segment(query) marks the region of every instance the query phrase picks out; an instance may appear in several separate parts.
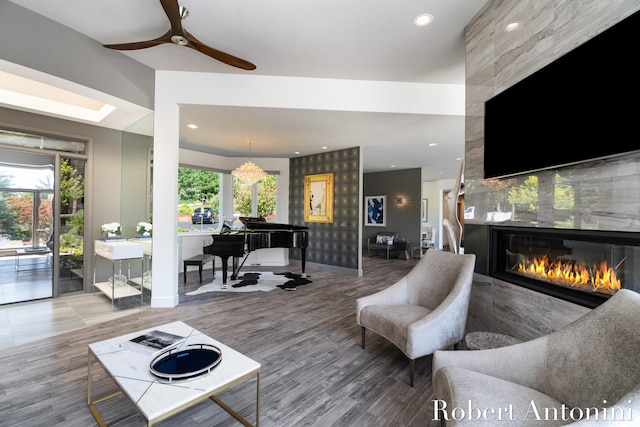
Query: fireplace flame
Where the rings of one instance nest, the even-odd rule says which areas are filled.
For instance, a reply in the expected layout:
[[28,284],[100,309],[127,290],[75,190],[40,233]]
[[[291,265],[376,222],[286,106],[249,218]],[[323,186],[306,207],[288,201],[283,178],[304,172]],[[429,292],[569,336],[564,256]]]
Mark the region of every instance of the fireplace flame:
[[[586,264],[559,260],[551,262],[545,254],[542,258],[535,257],[531,260],[521,260],[515,268],[518,273],[538,279],[567,286],[582,288],[589,288],[591,291],[612,294],[621,288],[621,282],[617,277],[615,272],[604,260],[598,265],[587,266]],[[615,266],[618,267],[622,262]]]

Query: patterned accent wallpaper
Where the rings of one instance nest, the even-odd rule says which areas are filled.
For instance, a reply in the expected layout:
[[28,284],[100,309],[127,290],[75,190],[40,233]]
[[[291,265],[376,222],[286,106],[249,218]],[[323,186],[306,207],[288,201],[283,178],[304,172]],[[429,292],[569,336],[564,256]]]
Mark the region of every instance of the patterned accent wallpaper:
[[[358,270],[358,236],[360,213],[359,189],[360,185],[360,149],[357,147],[348,149],[290,159],[290,179],[289,212],[290,224],[309,226],[309,243],[306,253],[307,262]],[[333,223],[304,223],[304,176],[321,174],[334,172],[334,180]],[[300,251],[291,249],[290,254],[291,259],[300,260]]]

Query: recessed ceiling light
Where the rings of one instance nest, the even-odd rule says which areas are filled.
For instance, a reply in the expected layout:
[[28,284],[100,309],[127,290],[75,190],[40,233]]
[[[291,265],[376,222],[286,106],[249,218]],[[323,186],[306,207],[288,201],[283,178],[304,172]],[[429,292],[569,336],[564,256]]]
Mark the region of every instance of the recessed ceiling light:
[[522,23],[518,21],[514,21],[506,25],[505,30],[506,32],[510,32],[514,31],[518,29],[522,26]]
[[323,149],[327,149],[329,147],[325,146],[320,147]]
[[294,154],[296,154],[296,155],[301,153],[299,151],[295,151]]
[[413,22],[415,26],[421,27],[424,26],[428,25],[433,21],[433,17],[432,15],[427,13],[423,13],[415,17]]
[[196,129],[199,127],[195,124],[189,124],[186,126],[192,129]]
[[395,168],[396,166],[397,165],[393,164],[389,166],[392,168]]
[[429,143],[428,145],[429,147],[433,147],[439,145],[436,143]]

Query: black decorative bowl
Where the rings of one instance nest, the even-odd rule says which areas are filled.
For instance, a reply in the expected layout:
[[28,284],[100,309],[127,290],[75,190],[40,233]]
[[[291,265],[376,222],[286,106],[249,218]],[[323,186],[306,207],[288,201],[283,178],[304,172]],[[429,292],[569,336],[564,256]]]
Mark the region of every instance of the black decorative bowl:
[[150,364],[150,371],[152,375],[162,382],[171,382],[179,380],[187,380],[207,374],[217,366],[222,361],[222,354],[220,349],[210,344],[193,344],[179,350],[173,349],[163,353],[154,358]]

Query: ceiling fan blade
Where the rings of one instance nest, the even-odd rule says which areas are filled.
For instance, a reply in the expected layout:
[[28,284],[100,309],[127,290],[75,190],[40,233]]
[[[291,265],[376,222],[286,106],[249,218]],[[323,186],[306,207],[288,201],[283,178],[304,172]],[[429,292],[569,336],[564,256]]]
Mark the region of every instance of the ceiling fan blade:
[[[166,43],[172,43],[181,46],[186,46],[221,62],[241,69],[250,70],[256,69],[255,65],[249,62],[229,54],[210,47],[201,42],[186,31],[182,25],[182,16],[178,0],[159,0],[168,19],[171,25],[171,29],[163,35],[155,39],[144,41],[128,43],[103,45],[104,47],[117,50],[131,50],[144,49]],[[185,16],[189,13],[186,11]]]
[[178,0],[159,0],[170,22],[171,28],[171,33],[174,35],[179,35],[187,38],[182,26],[182,19],[180,15],[180,10]]
[[213,48],[203,43],[187,32],[186,32],[189,43],[187,46],[223,63],[245,70],[252,70],[257,69],[255,65],[249,62],[229,54]]
[[165,43],[172,43],[171,36],[171,31],[169,31],[162,36],[155,39],[144,41],[128,43],[116,44],[111,44],[103,45],[104,47],[117,50],[132,50],[143,49],[159,45]]

